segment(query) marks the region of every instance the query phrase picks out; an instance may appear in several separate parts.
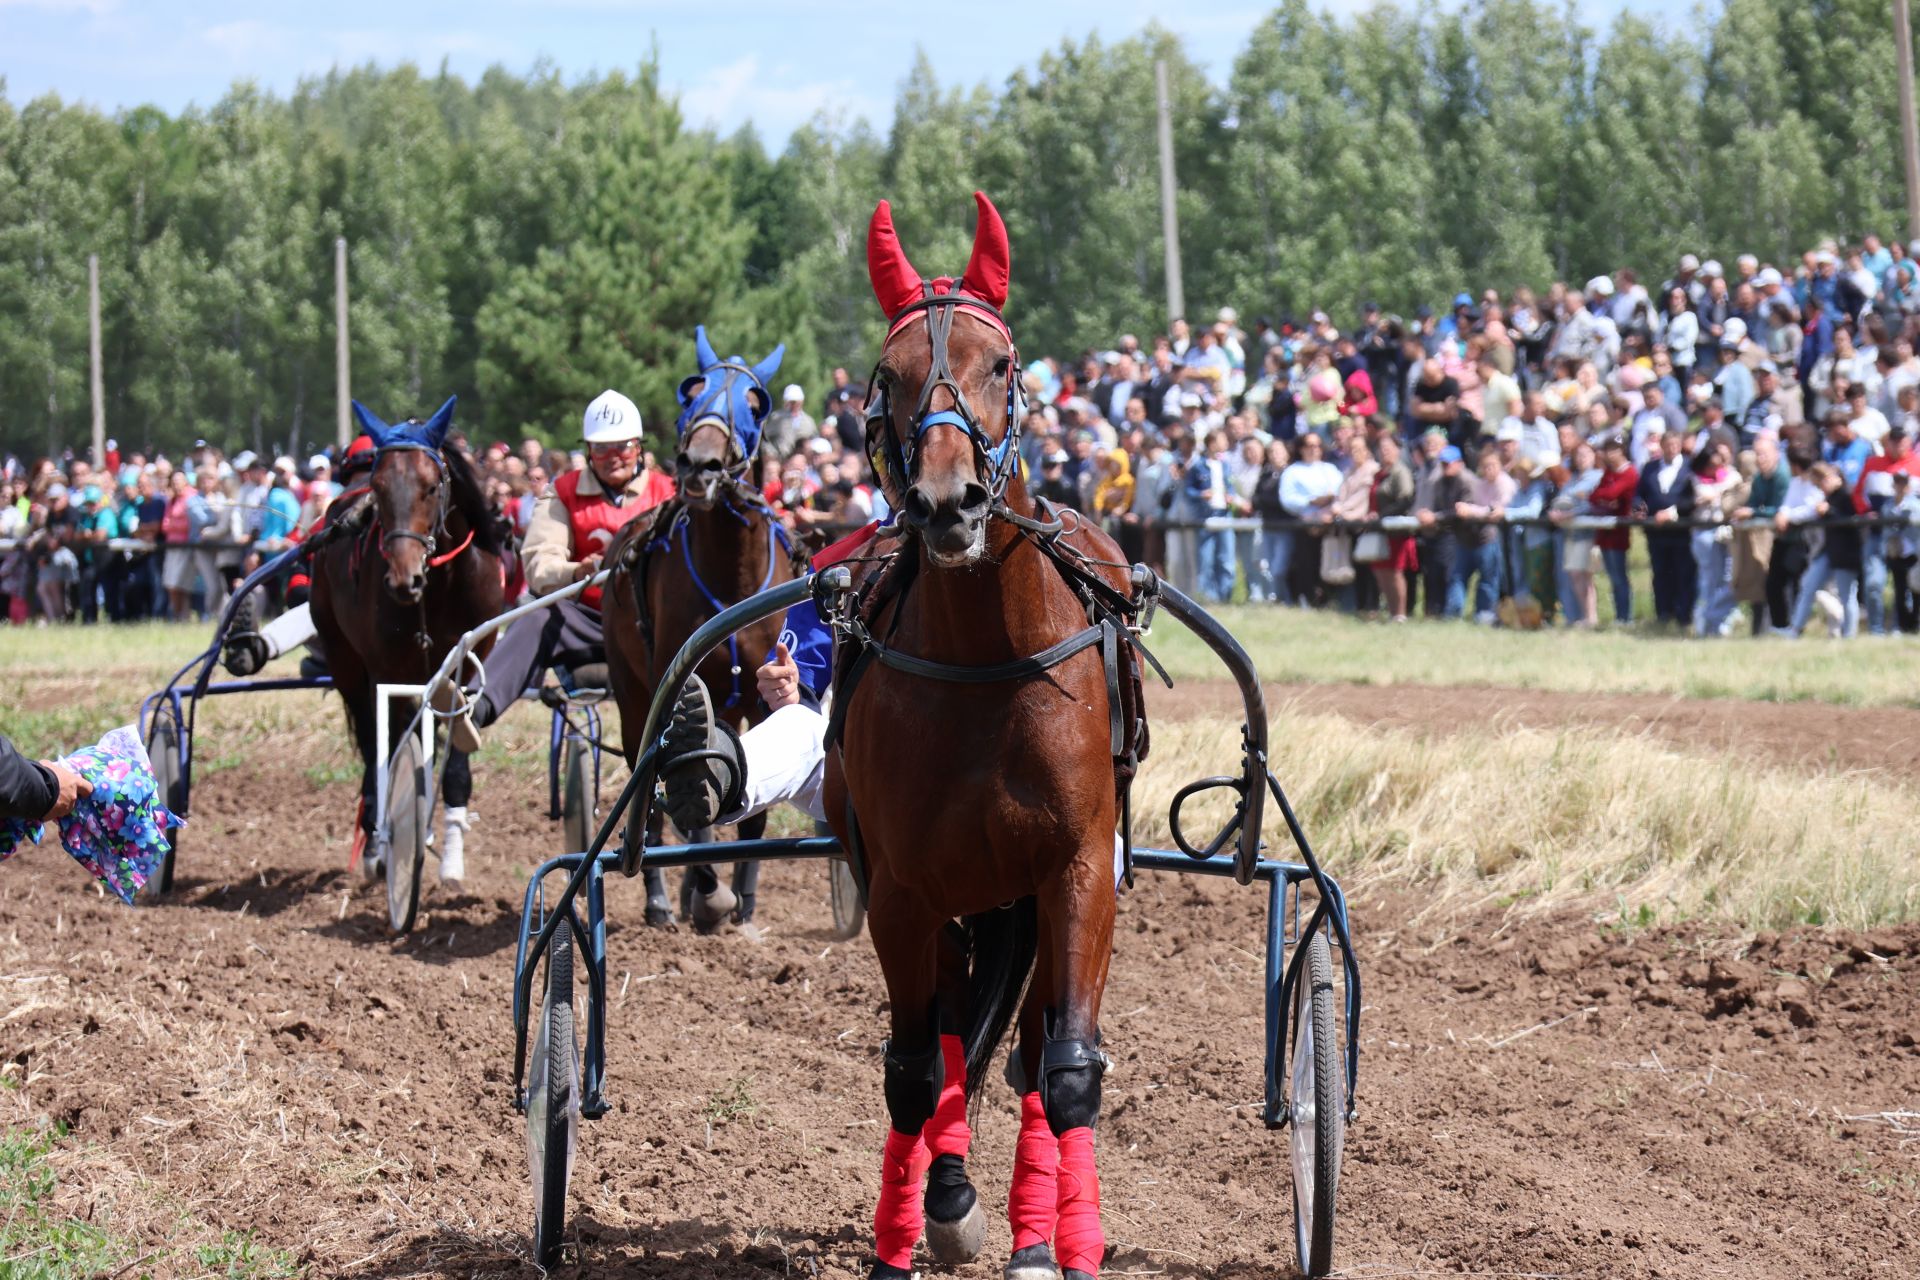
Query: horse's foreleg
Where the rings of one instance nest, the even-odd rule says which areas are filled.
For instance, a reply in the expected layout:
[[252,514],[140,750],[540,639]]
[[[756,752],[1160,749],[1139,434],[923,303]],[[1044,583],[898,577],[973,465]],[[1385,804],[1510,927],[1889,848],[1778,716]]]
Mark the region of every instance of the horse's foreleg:
[[967,1116],[966,1054],[961,1032],[969,1016],[967,991],[968,957],[949,927],[941,930],[938,944],[939,1042],[943,1078],[933,1116],[923,1130],[930,1164],[924,1202],[927,1241],[936,1261],[946,1266],[974,1260],[985,1242],[985,1215],[965,1167],[972,1136]]
[[[735,863],[732,878],[732,887],[737,900],[734,918],[737,923],[745,924],[751,921],[754,914],[761,863],[757,860]],[[768,817],[764,811],[740,822],[737,827],[737,838],[744,840],[759,840],[765,835]]]
[[1057,1143],[1055,1251],[1066,1280],[1096,1275],[1106,1245],[1101,1227],[1093,1127],[1099,1111],[1104,1060],[1098,1049],[1098,1015],[1110,960],[1115,901],[1112,885],[1112,844],[1103,831],[1101,841],[1088,847],[1040,896],[1042,953],[1053,961],[1038,1064],[1038,1083],[1044,1118]]
[[1034,974],[1018,1019],[1016,1052],[1009,1059],[1009,1079],[1020,1098],[1020,1121],[1008,1198],[1008,1214],[1013,1251],[1005,1272],[1005,1280],[1054,1280],[1060,1274],[1051,1249],[1058,1217],[1058,1140],[1048,1122],[1038,1085],[1043,1042],[1045,1011],[1052,999],[1054,962],[1051,954],[1043,948],[1036,957]]
[[905,1280],[911,1273],[913,1247],[923,1228],[922,1186],[930,1158],[922,1133],[938,1111],[943,1089],[943,1056],[934,1016],[937,986],[937,944],[943,923],[883,880],[875,881],[869,930],[889,989],[891,1035],[884,1054],[884,1092],[890,1123],[884,1145],[880,1190],[874,1217],[875,1257],[871,1280]]
[[[645,922],[650,928],[670,928],[674,921],[674,914],[663,871],[656,867],[647,867],[643,873],[646,897]],[[650,815],[644,842],[651,847],[661,844],[664,832],[664,816],[658,808],[653,808]]]

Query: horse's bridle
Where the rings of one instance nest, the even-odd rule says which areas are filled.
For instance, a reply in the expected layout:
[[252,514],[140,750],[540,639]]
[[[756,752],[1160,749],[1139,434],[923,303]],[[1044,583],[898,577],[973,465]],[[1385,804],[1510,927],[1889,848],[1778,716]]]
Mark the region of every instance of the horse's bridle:
[[[890,399],[879,379],[879,364],[870,378],[865,414],[868,460],[877,474],[892,473],[903,488],[911,482],[925,434],[937,425],[961,431],[973,446],[977,469],[985,481],[991,504],[999,509],[1005,487],[1017,464],[1020,423],[1018,412],[1019,362],[1009,326],[996,308],[978,298],[956,291],[935,293],[931,284],[923,284],[923,297],[895,314],[889,321],[889,341],[915,313],[926,312],[931,364],[911,421],[911,435],[903,448],[892,430]],[[997,444],[988,437],[950,366],[949,341],[955,310],[962,307],[989,315],[1009,338],[1006,433]],[[954,407],[929,413],[932,395],[943,386],[953,399]],[[888,455],[884,461],[877,454],[883,443]]]
[[714,374],[739,373],[766,397],[768,391],[756,373],[745,364],[721,360],[697,376],[706,383],[700,395],[687,404],[676,424],[678,443],[683,447],[693,433],[706,426],[724,426],[730,437],[730,461],[723,462],[720,472],[703,475],[701,485],[705,490],[703,501],[714,502],[723,481],[732,490],[750,486],[748,474],[759,452],[760,442],[757,433],[751,443],[734,419],[734,405],[724,382],[716,384]]
[[445,524],[449,506],[450,483],[447,463],[441,452],[423,443],[401,441],[379,446],[376,451],[370,477],[377,475],[381,457],[390,452],[418,452],[427,455],[435,464],[438,476],[435,487],[437,510],[430,533],[423,534],[410,529],[396,529],[383,532],[380,542],[382,558],[387,558],[391,544],[397,539],[410,539],[422,543],[426,559],[431,563],[437,548],[439,537],[445,533]]

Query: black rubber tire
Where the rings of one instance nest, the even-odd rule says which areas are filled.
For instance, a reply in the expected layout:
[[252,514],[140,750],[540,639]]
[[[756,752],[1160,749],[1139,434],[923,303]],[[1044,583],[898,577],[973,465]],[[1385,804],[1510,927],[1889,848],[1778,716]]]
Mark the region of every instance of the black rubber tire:
[[833,921],[832,936],[837,940],[850,940],[860,935],[864,925],[865,913],[851,864],[846,857],[835,857],[828,860],[830,902]]
[[397,936],[411,932],[417,917],[427,832],[430,816],[424,769],[418,738],[410,734],[401,743],[389,761],[393,779],[388,795],[388,826],[391,842],[384,861],[390,927]]
[[[158,784],[157,793],[169,810],[184,820],[186,788],[181,772],[177,749],[179,730],[169,710],[157,706],[153,713],[146,748]],[[177,851],[182,832],[179,827],[164,832],[166,847],[161,863],[143,890],[144,896],[170,893],[173,884]]]
[[[1337,1034],[1333,964],[1324,928],[1307,940],[1307,955],[1295,990],[1292,1013],[1293,1049],[1290,1070],[1291,1133],[1295,1182],[1294,1211],[1297,1256],[1301,1272],[1310,1278],[1324,1276],[1331,1270],[1338,1182],[1344,1136],[1344,1070]],[[1303,1149],[1310,1136],[1311,1152]]]
[[567,1195],[577,1126],[579,1075],[579,1051],[574,1031],[572,929],[564,924],[555,930],[548,955],[545,997],[534,1042],[527,1114],[529,1165],[535,1205],[533,1245],[536,1265],[550,1269],[559,1258],[565,1236]]
[[562,770],[562,801],[563,853],[581,853],[587,850],[597,830],[597,798],[594,794],[592,753],[589,745],[576,736],[569,734],[565,740]]

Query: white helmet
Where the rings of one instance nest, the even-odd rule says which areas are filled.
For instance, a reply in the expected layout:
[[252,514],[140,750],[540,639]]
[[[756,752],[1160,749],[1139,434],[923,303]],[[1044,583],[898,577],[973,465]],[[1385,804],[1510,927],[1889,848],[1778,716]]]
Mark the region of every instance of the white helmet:
[[610,389],[603,392],[590,403],[583,416],[583,434],[586,444],[616,443],[641,439],[644,429],[640,412],[631,400],[619,392]]

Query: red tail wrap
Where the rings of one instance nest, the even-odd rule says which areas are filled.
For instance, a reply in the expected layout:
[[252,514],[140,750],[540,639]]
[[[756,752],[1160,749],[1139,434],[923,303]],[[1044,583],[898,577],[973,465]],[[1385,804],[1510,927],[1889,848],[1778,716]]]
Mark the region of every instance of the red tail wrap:
[[1067,1131],[1059,1137],[1058,1214],[1055,1242],[1056,1260],[1063,1271],[1077,1270],[1096,1275],[1104,1253],[1105,1242],[1100,1223],[1098,1182],[1095,1162],[1093,1129],[1082,1127]]
[[1008,1214],[1015,1251],[1035,1244],[1052,1242],[1057,1216],[1057,1186],[1058,1144],[1048,1124],[1038,1091],[1022,1095],[1021,1118],[1008,1201]]
[[913,1248],[923,1229],[922,1186],[930,1159],[921,1137],[905,1135],[889,1127],[883,1154],[882,1180],[874,1220],[876,1254],[880,1261],[903,1270],[910,1270]]
[[944,1084],[934,1115],[922,1131],[930,1157],[948,1155],[967,1156],[970,1147],[971,1133],[967,1118],[967,1111],[964,1044],[958,1035],[942,1035],[940,1039],[944,1068]]

